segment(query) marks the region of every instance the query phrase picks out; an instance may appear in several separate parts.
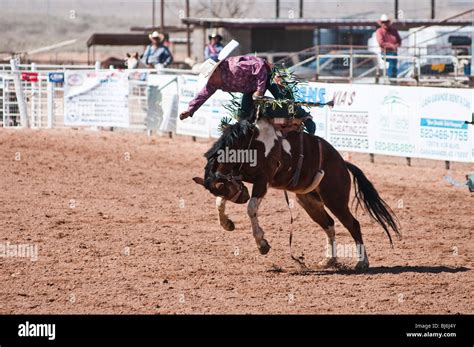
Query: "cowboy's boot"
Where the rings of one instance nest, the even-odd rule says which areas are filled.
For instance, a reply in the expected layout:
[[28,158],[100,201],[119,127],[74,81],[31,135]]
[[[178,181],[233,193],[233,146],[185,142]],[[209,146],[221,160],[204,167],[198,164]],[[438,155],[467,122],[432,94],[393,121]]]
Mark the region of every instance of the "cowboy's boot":
[[314,122],[310,117],[303,122],[305,126],[307,133],[313,136],[315,135],[316,128],[316,124]]

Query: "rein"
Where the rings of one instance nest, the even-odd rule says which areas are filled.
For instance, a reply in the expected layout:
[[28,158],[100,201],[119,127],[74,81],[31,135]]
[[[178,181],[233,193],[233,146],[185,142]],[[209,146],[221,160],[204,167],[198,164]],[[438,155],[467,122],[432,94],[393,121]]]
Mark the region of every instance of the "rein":
[[[298,263],[303,271],[307,271],[309,270],[304,261],[304,254],[296,258],[293,254],[292,248],[293,232],[293,224],[294,218],[293,218],[287,190],[284,190],[285,201],[286,201],[289,210],[290,216],[290,226],[289,243],[290,253],[291,259]],[[296,170],[290,182],[290,187],[294,187],[298,184],[299,178],[301,171],[304,158],[303,149],[303,131],[300,131],[300,153],[298,161]],[[318,141],[319,157],[318,170],[316,175],[321,172],[322,164],[322,144],[321,140],[317,137]]]
[[[242,168],[244,163],[242,162],[239,167],[238,171],[239,173],[238,175],[228,174],[222,174],[221,172],[217,171],[215,172],[214,176],[219,179],[223,179],[228,181],[235,185],[239,185],[240,187],[237,192],[237,193],[232,196],[229,200],[232,202],[236,202],[240,197],[243,192],[243,185],[242,180],[243,178],[240,172]],[[253,141],[255,132],[253,128],[252,130],[252,135],[247,148],[246,150],[248,151]]]

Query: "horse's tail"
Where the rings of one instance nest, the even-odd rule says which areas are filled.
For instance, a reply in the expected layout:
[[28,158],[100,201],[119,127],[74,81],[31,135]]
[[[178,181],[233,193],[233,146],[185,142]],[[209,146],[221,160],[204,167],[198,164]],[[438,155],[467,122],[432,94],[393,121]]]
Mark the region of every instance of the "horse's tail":
[[381,197],[373,185],[359,168],[351,163],[347,162],[346,163],[348,170],[352,173],[355,192],[355,199],[357,202],[356,208],[362,206],[364,210],[368,212],[372,219],[373,219],[379,224],[380,224],[388,236],[391,245],[393,246],[391,235],[388,228],[391,228],[396,234],[400,240],[401,236],[399,229],[399,224],[394,213],[385,201]]

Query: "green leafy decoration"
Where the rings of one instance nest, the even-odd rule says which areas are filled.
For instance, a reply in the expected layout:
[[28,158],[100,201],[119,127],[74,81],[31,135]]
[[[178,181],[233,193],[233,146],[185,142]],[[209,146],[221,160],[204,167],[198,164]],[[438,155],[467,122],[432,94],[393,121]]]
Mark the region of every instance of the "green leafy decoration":
[[225,117],[221,118],[220,123],[218,127],[218,129],[221,134],[224,133],[225,129],[226,129],[232,124],[233,120],[233,118],[227,116],[223,116]]
[[242,96],[234,93],[229,93],[232,97],[229,103],[223,105],[223,106],[227,111],[231,118],[237,121],[240,119],[239,115],[240,117],[241,100]]

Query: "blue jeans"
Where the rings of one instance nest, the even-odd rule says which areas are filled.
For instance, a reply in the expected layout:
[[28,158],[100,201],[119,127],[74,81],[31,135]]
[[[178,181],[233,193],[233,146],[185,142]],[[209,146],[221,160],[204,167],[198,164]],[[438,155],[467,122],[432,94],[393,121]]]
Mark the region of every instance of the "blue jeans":
[[396,78],[397,76],[397,63],[398,63],[397,59],[391,59],[387,57],[392,56],[397,56],[397,53],[395,52],[386,52],[386,60],[388,64],[387,75],[391,78]]

